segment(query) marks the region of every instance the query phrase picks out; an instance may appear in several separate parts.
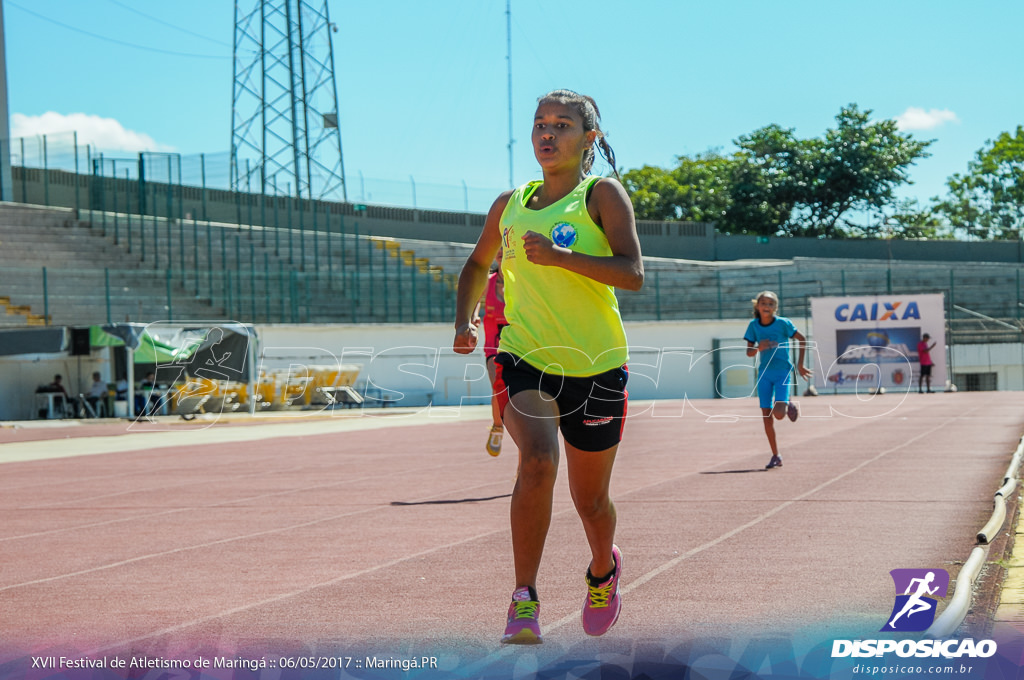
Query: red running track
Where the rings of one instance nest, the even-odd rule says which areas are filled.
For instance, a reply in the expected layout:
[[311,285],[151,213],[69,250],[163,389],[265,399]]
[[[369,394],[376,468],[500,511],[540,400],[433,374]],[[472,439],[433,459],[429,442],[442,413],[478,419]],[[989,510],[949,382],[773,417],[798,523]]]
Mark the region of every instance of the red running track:
[[[128,431],[123,423],[0,433],[0,663],[32,654],[140,654],[167,657],[212,653],[245,655],[334,653],[357,649],[393,655],[440,651],[443,665],[478,664],[520,653],[498,644],[513,583],[507,503],[517,468],[512,442],[497,460],[485,455],[486,411],[466,409],[471,417],[355,417],[211,427],[159,426]],[[765,472],[768,452],[755,400],[633,403],[611,486],[619,517],[617,540],[624,554],[623,613],[616,627],[601,639],[586,638],[578,624],[588,550],[561,471],[539,585],[546,644],[532,651],[534,664],[564,653],[601,655],[600,651],[725,636],[876,635],[893,606],[892,568],[946,568],[953,578],[992,511],[992,500],[1024,428],[1024,393],[994,392],[877,397],[831,396],[804,399],[801,420],[777,423],[784,468]]]

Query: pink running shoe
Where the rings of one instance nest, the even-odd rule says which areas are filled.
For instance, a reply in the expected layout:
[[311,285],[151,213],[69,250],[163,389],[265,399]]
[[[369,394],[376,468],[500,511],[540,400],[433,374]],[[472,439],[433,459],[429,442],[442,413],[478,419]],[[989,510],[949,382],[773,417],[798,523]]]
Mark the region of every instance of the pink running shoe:
[[619,592],[619,581],[621,576],[622,558],[619,548],[613,544],[612,551],[615,568],[611,576],[602,583],[594,583],[594,579],[588,568],[586,577],[588,592],[581,614],[582,624],[585,632],[592,636],[600,636],[609,630],[615,623],[619,616],[621,608],[621,598]]
[[798,403],[794,401],[790,401],[787,407],[787,415],[790,420],[795,422],[798,418],[800,414],[800,408]]
[[508,611],[507,625],[501,642],[508,644],[538,644],[542,642],[539,623],[539,603],[529,587],[525,586],[516,589],[513,594],[512,601]]

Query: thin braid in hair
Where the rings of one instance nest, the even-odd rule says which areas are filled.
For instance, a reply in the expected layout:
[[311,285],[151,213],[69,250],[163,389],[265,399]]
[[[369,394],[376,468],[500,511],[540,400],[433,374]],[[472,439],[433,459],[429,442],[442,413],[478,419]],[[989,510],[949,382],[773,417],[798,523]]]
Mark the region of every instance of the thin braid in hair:
[[597,143],[601,150],[602,155],[610,166],[616,177],[621,181],[621,178],[617,170],[615,159],[615,155],[613,150],[606,140],[605,136],[602,134],[598,137]]

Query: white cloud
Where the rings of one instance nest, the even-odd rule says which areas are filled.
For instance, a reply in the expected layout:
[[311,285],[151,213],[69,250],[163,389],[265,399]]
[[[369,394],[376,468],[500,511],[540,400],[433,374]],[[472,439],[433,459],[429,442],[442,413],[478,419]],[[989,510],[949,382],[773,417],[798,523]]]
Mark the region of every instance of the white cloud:
[[940,126],[948,122],[959,122],[957,115],[948,109],[931,109],[927,110],[917,107],[908,107],[904,112],[895,118],[898,128],[902,131],[929,130]]
[[170,152],[175,150],[170,146],[159,144],[148,135],[127,129],[118,120],[82,113],[62,114],[54,112],[48,112],[41,115],[33,116],[15,113],[11,117],[11,138],[42,136],[71,136],[72,132],[78,132],[78,145],[90,145],[103,152],[112,151],[121,151],[130,152],[147,151]]

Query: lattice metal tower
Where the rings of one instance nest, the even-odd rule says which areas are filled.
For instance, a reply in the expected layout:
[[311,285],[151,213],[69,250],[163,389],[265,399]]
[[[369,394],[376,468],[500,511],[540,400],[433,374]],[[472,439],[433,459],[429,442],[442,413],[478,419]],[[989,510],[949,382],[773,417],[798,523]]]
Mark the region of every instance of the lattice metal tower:
[[[237,191],[289,194],[297,198],[347,200],[340,132],[338,125],[338,98],[334,71],[332,35],[338,28],[330,21],[326,0],[235,0],[234,81],[232,105],[231,186]],[[255,5],[248,13],[242,14],[240,3]]]

